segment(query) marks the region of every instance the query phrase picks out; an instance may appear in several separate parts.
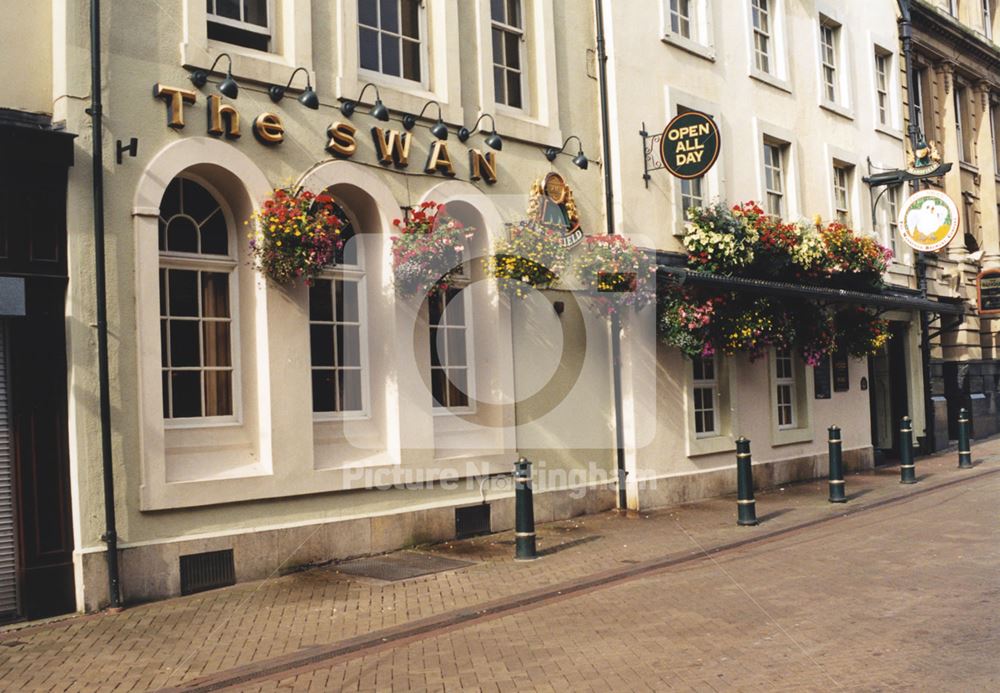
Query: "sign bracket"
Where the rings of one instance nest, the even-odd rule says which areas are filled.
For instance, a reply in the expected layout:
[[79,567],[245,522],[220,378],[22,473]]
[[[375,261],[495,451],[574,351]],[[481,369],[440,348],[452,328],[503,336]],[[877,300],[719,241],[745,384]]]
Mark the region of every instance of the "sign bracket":
[[647,132],[645,123],[643,120],[642,128],[639,132],[643,143],[644,167],[643,179],[646,189],[648,189],[652,171],[658,170],[666,168],[662,163],[658,155],[663,134],[661,133],[651,135]]

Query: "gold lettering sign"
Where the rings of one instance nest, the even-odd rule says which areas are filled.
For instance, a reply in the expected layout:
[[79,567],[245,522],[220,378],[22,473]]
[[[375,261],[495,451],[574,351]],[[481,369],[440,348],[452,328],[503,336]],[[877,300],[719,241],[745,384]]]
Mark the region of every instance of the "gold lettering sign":
[[335,122],[329,126],[327,130],[328,140],[326,150],[333,155],[344,158],[349,158],[355,154],[357,150],[357,142],[355,137],[357,130],[354,126],[349,123],[341,122]]
[[399,168],[407,168],[408,160],[412,138],[411,133],[401,133],[394,130],[384,131],[378,127],[373,127],[371,131],[376,148],[379,163],[385,165],[394,164]]
[[440,172],[447,176],[451,177],[455,175],[454,167],[447,149],[446,143],[440,140],[436,140],[432,145],[425,170],[428,173],[435,173]]
[[164,85],[156,83],[153,90],[154,97],[165,99],[167,107],[168,126],[175,129],[181,129],[185,127],[184,114],[184,103],[196,103],[197,94],[193,91]]
[[480,151],[476,149],[469,149],[470,165],[470,176],[473,181],[485,180],[486,183],[491,185],[497,183],[497,169],[496,154],[488,151],[485,155]]
[[274,145],[282,142],[284,138],[284,128],[281,120],[278,115],[271,113],[263,113],[256,118],[253,125],[255,137],[264,144]]
[[224,135],[228,139],[236,139],[241,136],[240,127],[240,117],[238,112],[232,105],[222,104],[221,97],[211,94],[208,98],[209,103],[208,116],[208,134],[218,137]]

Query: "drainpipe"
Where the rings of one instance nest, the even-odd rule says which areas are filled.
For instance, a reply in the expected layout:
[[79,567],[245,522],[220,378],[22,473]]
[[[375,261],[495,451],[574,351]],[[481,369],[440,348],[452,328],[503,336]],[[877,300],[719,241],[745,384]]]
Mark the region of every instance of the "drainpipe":
[[[605,193],[605,215],[608,235],[615,235],[615,228],[613,216],[613,192],[607,78],[607,59],[602,0],[595,0],[596,28],[596,44],[599,80],[601,126],[603,153],[603,173]],[[611,340],[613,391],[615,422],[616,454],[618,479],[618,508],[623,511],[627,509],[625,453],[621,366],[621,325],[619,316],[616,312],[611,319]]]
[[[899,37],[901,42],[906,71],[909,122],[908,133],[912,152],[916,153],[925,143],[917,117],[917,106],[912,96],[918,78],[912,55],[912,23],[911,0],[897,0],[901,16],[899,23]],[[936,449],[935,432],[935,416],[931,388],[931,370],[930,317],[927,311],[922,310],[919,315],[921,334],[921,363],[925,420],[924,453],[931,453]],[[927,298],[927,262],[924,252],[916,252],[916,269],[918,288],[923,298]],[[919,189],[919,181],[915,180],[911,183],[913,193]]]
[[92,97],[91,106],[87,111],[92,120],[92,137],[94,237],[99,389],[105,518],[105,533],[101,536],[107,545],[106,554],[110,609],[121,609],[115,507],[111,429],[107,312],[106,301],[103,146],[101,53],[100,34],[100,0],[91,0],[91,91]]

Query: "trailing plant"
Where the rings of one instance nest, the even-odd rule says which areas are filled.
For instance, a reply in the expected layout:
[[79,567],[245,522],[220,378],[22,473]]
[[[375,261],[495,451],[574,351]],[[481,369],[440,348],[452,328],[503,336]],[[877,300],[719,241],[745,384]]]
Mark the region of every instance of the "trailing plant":
[[342,247],[341,231],[342,223],[335,211],[333,199],[325,193],[316,195],[309,191],[277,187],[252,218],[256,227],[249,239],[250,252],[255,268],[279,284],[288,284],[302,278],[308,286],[325,269],[334,264],[336,250]]
[[497,243],[495,254],[483,259],[487,273],[496,279],[499,290],[507,295],[522,298],[528,294],[529,289],[549,289],[558,281],[566,266],[568,253],[562,241],[563,235],[562,231],[550,225],[539,222],[525,220],[508,225],[508,237]]
[[575,261],[575,274],[584,290],[590,292],[593,307],[602,315],[611,316],[628,307],[639,309],[655,300],[656,266],[642,250],[626,237],[618,235],[590,236],[585,239]]
[[400,233],[391,238],[394,285],[398,294],[410,296],[417,295],[424,296],[449,287],[463,271],[464,252],[467,243],[476,231],[448,215],[445,206],[429,200],[423,203],[404,220],[396,219],[393,223]]
[[857,358],[875,354],[883,348],[890,338],[889,325],[888,321],[879,318],[877,313],[861,306],[849,306],[838,311],[835,316],[836,330],[836,346],[837,350]]

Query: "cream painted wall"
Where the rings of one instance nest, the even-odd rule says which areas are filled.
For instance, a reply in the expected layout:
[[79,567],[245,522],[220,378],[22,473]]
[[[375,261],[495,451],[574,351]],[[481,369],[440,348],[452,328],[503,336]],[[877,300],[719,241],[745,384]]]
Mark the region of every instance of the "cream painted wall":
[[[156,268],[135,265],[137,249],[133,218],[133,198],[145,166],[167,145],[192,137],[205,137],[207,96],[213,92],[217,74],[186,109],[187,127],[177,132],[166,127],[164,103],[151,97],[154,82],[192,89],[179,46],[188,37],[185,3],[105,3],[103,25],[105,34],[106,198],[110,338],[116,484],[121,542],[124,546],[202,533],[239,531],[452,504],[480,498],[478,489],[434,489],[309,495],[175,511],[141,512],[139,502],[143,471],[138,400],[137,275]],[[219,143],[247,156],[273,186],[288,184],[327,157],[325,131],[330,122],[341,119],[338,98],[353,98],[358,94],[337,92],[337,77],[342,71],[339,52],[330,48],[351,41],[329,41],[336,3],[311,3],[312,70],[323,106],[316,112],[300,107],[292,92],[278,105],[267,98],[266,84],[254,81],[254,61],[235,61],[240,94],[233,104],[240,112],[244,137]],[[76,481],[77,548],[84,551],[102,547],[103,513],[97,409],[91,393],[96,392],[92,250],[89,213],[69,216],[71,292],[69,303],[72,462]],[[539,84],[556,85],[558,130],[579,136],[592,160],[599,154],[595,80],[588,74],[588,53],[594,20],[585,4],[530,0],[552,17],[553,44],[547,73],[532,75]],[[563,156],[550,165],[540,150],[556,141],[520,141],[501,130],[506,142],[500,160],[499,182],[495,186],[477,185],[507,220],[524,215],[531,181],[552,170],[562,173],[574,190],[586,231],[602,233],[600,165],[580,172]],[[406,173],[376,165],[373,144],[366,131],[375,123],[360,107],[352,122],[358,127],[359,151],[351,165],[378,176],[398,205],[414,204],[445,178],[420,174],[431,138],[424,121],[416,130],[410,167]],[[459,124],[471,125],[480,105],[476,63],[481,46],[473,38],[459,42],[458,72],[462,111],[445,113],[453,134],[448,142],[460,180],[468,180],[466,153],[454,134]],[[63,100],[69,130],[80,133],[69,193],[69,209],[89,210],[90,193],[88,119],[83,112],[84,101]],[[295,431],[310,424],[275,406],[273,426],[284,446],[272,461],[277,477],[286,477],[289,458],[299,455]],[[286,142],[271,149],[257,142],[248,130],[254,117],[266,110],[280,114],[286,126]],[[88,93],[87,51],[67,51],[66,64],[58,69],[66,94]],[[68,0],[63,15],[68,46],[87,46],[86,2]],[[283,363],[295,364],[278,354],[270,373],[273,402],[286,402],[304,396],[286,389],[301,378],[282,380]],[[138,136],[139,157],[114,164],[114,141]],[[466,27],[471,21],[471,3],[440,0],[446,15]],[[581,466],[595,456],[562,451],[548,455],[556,465]],[[271,288],[268,300],[286,321],[296,314],[281,306],[296,297]],[[390,110],[400,105],[388,92],[382,96]],[[183,53],[192,64],[209,67],[194,58],[189,45]],[[289,478],[275,488],[301,486],[300,482]],[[482,148],[482,135],[475,134],[468,144]],[[271,350],[284,346],[275,332]],[[392,127],[400,128],[395,110]]]
[[3,85],[3,91],[0,95],[0,108],[4,108],[51,114],[53,109],[53,83],[52,79],[53,45],[52,4],[48,2],[22,4],[20,8],[5,7],[4,21],[0,23],[0,45],[3,51],[3,60],[0,64],[0,81]]

